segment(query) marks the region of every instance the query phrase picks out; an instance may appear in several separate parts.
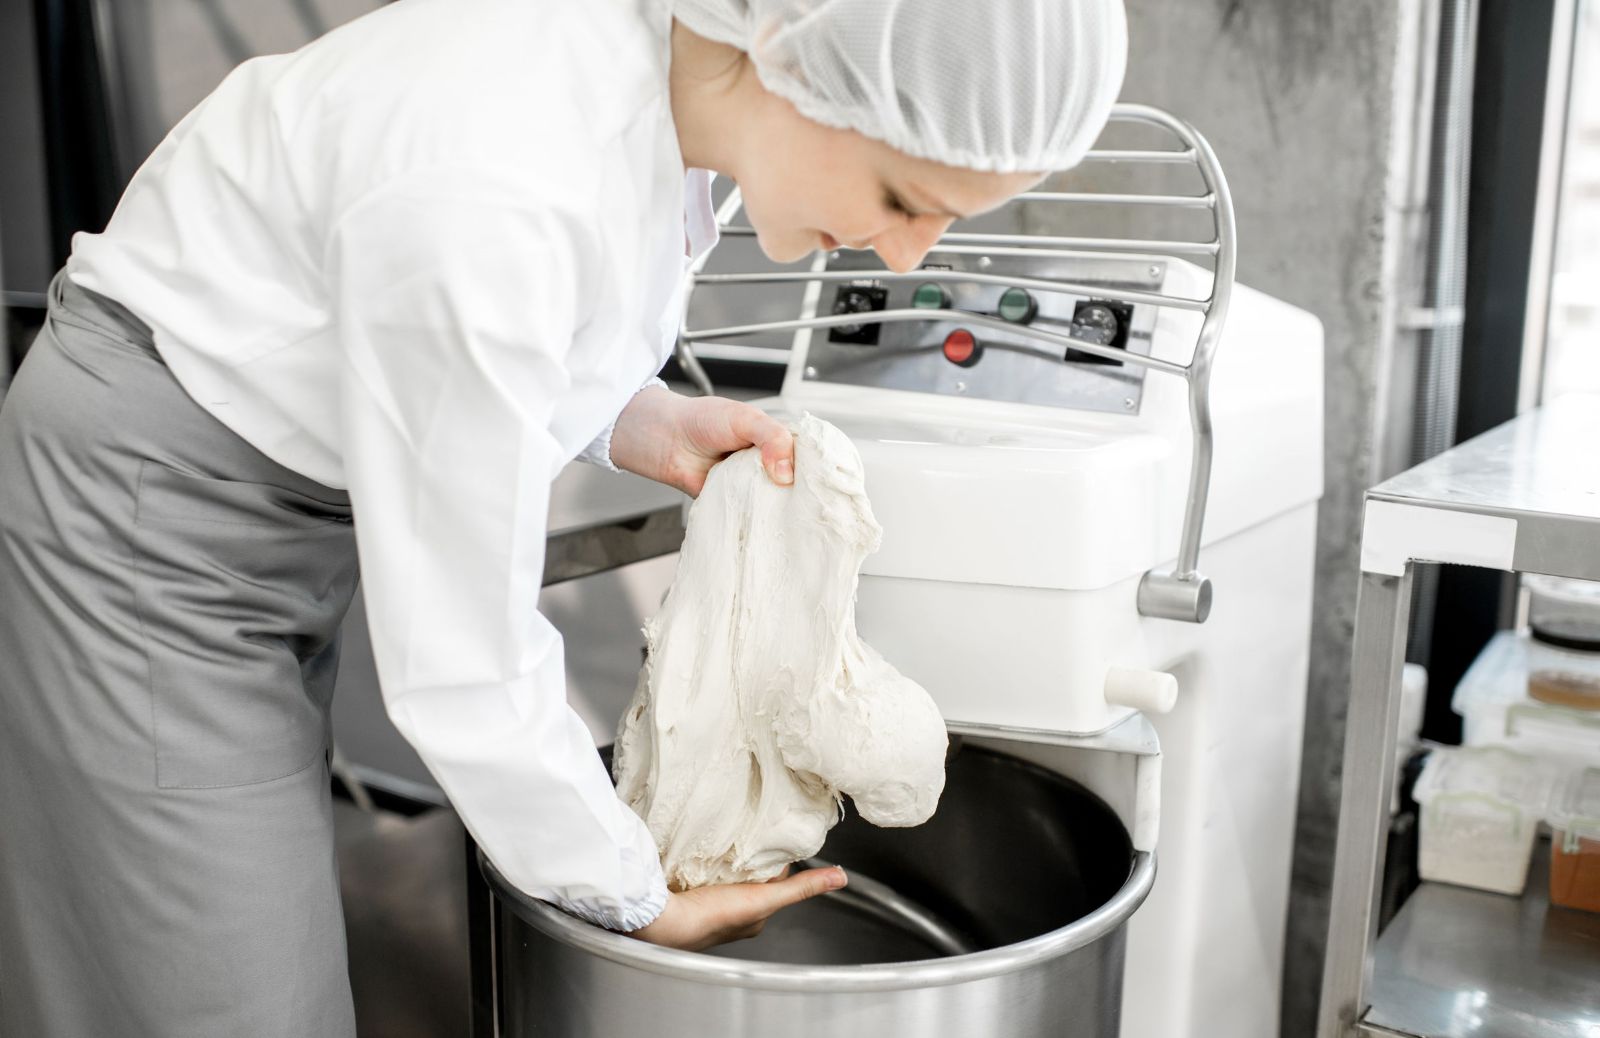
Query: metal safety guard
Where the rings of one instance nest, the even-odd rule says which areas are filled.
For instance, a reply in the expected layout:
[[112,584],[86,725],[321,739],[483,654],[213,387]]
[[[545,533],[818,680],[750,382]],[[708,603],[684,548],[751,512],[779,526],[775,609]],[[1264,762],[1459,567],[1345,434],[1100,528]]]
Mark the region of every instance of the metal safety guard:
[[[1144,105],[1116,104],[1109,124],[1141,124],[1165,130],[1181,145],[1175,149],[1094,149],[1086,153],[1083,162],[1126,166],[1190,166],[1198,170],[1205,192],[1198,194],[1031,191],[1020,194],[1009,204],[1034,203],[1202,210],[1211,213],[1211,238],[1197,241],[1027,234],[945,233],[932,251],[957,252],[1004,250],[1006,255],[1055,258],[1118,253],[1147,259],[1212,260],[1210,292],[1203,298],[1081,284],[1050,278],[1021,279],[972,272],[924,270],[901,274],[884,269],[825,270],[821,261],[810,271],[749,271],[711,274],[704,271],[709,252],[692,265],[677,349],[679,366],[707,394],[712,387],[695,353],[696,343],[768,333],[860,324],[947,321],[997,329],[1047,345],[1060,356],[1064,348],[1186,379],[1193,438],[1186,504],[1176,565],[1170,570],[1149,570],[1141,580],[1136,601],[1142,615],[1198,623],[1206,621],[1212,602],[1211,582],[1197,570],[1212,466],[1213,438],[1209,385],[1234,282],[1236,255],[1234,211],[1224,174],[1209,144],[1191,125],[1162,110]],[[951,309],[897,309],[835,315],[814,313],[815,288],[807,295],[813,312],[788,320],[699,329],[688,327],[688,299],[697,287],[708,285],[841,282],[861,278],[892,282],[934,280],[1015,285],[1036,291],[1107,298],[1126,303],[1200,313],[1203,318],[1187,365],[1032,326],[1021,326],[986,315]],[[718,209],[717,222],[724,237],[751,237],[756,230],[733,222],[742,205],[736,189]]]

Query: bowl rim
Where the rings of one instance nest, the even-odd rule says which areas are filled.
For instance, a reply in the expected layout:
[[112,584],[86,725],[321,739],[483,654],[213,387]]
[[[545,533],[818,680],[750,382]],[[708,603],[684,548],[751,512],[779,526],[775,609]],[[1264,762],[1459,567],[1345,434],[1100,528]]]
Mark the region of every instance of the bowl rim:
[[1156,876],[1155,852],[1137,851],[1132,853],[1128,876],[1116,893],[1102,905],[1072,923],[1019,942],[958,956],[893,963],[836,966],[785,964],[733,959],[660,947],[587,923],[513,887],[479,849],[478,864],[494,896],[524,922],[554,940],[615,963],[678,979],[722,986],[782,991],[870,992],[953,985],[1018,972],[1089,946],[1121,928],[1148,896]]

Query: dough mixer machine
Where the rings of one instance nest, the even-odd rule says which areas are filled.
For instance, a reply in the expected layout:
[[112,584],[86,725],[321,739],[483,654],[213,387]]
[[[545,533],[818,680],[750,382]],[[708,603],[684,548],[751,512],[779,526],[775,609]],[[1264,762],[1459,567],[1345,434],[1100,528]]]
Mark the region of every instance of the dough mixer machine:
[[[864,909],[925,937],[919,961],[852,935],[858,957],[804,958],[807,927],[852,925],[816,912],[717,956],[637,954],[498,884],[501,1034],[657,1034],[802,1034],[1200,1035],[1227,1018],[1231,1035],[1275,1034],[1307,651],[1316,502],[1321,492],[1321,327],[1312,316],[1236,283],[1231,196],[1211,147],[1187,124],[1156,108],[1123,104],[1078,173],[1088,185],[1045,185],[943,236],[917,272],[893,274],[872,253],[837,251],[785,269],[759,259],[734,191],[718,210],[725,240],[692,270],[678,362],[709,390],[702,362],[784,362],[783,391],[760,405],[783,415],[809,411],[845,430],[861,452],[884,546],[862,568],[856,618],[863,638],[935,697],[955,737],[946,834],[873,830],[848,817],[822,853],[865,877]],[[1041,905],[1043,886],[1020,861],[1071,846],[1049,866],[1094,895],[1075,909],[1041,909],[1041,931],[973,922],[942,931],[940,918],[1009,917],[1014,909],[955,881],[946,890],[891,846],[896,839],[919,850],[1004,888],[1011,867],[1015,898]],[[1186,225],[1189,236],[1137,234],[1152,218]],[[955,847],[1012,840],[987,858]],[[558,1031],[537,1023],[558,1002]],[[1158,848],[1163,876],[1150,892]]]

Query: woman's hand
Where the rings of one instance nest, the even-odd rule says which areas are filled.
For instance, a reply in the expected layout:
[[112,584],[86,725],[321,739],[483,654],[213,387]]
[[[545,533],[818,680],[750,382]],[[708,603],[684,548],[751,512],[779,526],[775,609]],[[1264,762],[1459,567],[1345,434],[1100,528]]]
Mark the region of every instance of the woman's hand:
[[690,951],[696,951],[759,934],[768,919],[779,910],[817,895],[842,888],[848,883],[844,871],[837,867],[810,870],[766,882],[709,886],[669,895],[665,908],[655,921],[627,935],[650,943]]
[[611,458],[617,467],[675,487],[694,497],[700,494],[711,466],[731,453],[753,446],[760,448],[763,467],[775,483],[786,486],[794,481],[794,448],[792,435],[782,423],[748,404],[717,397],[684,397],[656,385],[637,393],[616,420],[611,443]]

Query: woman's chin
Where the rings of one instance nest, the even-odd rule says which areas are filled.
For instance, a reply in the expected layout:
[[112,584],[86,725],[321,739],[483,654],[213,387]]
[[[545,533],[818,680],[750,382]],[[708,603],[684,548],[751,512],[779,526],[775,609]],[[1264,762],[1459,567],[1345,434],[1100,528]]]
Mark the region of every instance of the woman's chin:
[[770,260],[776,263],[793,263],[804,259],[824,246],[813,236],[805,238],[793,236],[775,240],[761,234],[758,229],[757,241],[764,255]]

